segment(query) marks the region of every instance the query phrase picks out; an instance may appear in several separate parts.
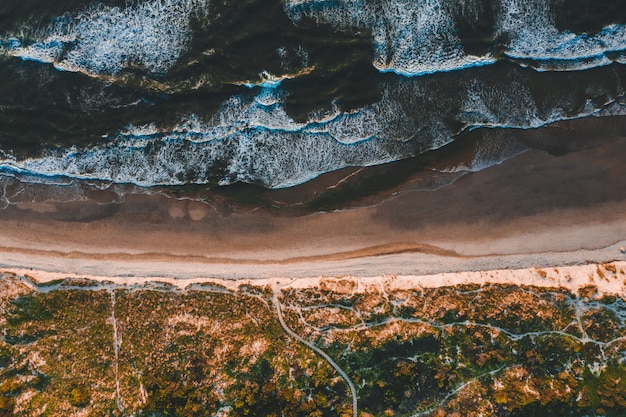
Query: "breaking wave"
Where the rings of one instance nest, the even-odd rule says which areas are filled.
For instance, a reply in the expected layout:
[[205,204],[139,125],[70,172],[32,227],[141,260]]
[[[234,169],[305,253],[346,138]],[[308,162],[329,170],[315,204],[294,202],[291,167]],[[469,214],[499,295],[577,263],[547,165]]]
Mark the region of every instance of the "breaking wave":
[[[385,85],[382,100],[354,111],[341,111],[336,107],[325,113],[313,115],[305,122],[296,122],[285,111],[286,92],[276,83],[262,84],[251,89],[249,93],[231,97],[208,119],[192,114],[173,127],[151,125],[126,127],[106,144],[83,148],[57,149],[35,158],[18,159],[10,154],[0,158],[0,172],[22,175],[56,176],[149,186],[217,183],[226,184],[238,181],[261,184],[271,188],[281,188],[303,183],[323,173],[351,166],[368,166],[397,160],[442,147],[456,139],[462,132],[478,128],[531,129],[557,121],[595,115],[615,114],[623,110],[624,92],[617,81],[596,87],[595,96],[582,105],[573,89],[567,94],[554,95],[547,91],[540,97],[533,93],[530,81],[519,75],[514,83],[507,77],[496,83],[477,78],[446,84],[436,80],[416,79],[399,79]],[[489,153],[486,149],[470,170],[489,165]],[[441,99],[433,101],[435,95],[442,95]],[[519,150],[514,147],[506,154]]]
[[[374,60],[373,65],[381,72],[393,72],[407,76],[413,76],[491,64],[504,57],[546,71],[581,70],[623,61],[626,54],[626,26],[617,24],[608,25],[594,35],[557,30],[553,16],[552,2],[545,0],[499,0],[493,10],[483,10],[471,1],[460,3],[456,0],[335,0],[331,1],[309,0],[285,0],[285,11],[296,24],[305,16],[342,29],[354,28],[370,30],[373,38]],[[491,34],[486,34],[489,52],[481,55],[473,55],[467,52],[456,23],[462,19],[476,25],[482,20],[494,20],[494,26]]]
[[347,166],[372,165],[396,160],[410,152],[410,146],[404,143],[405,137],[394,135],[385,129],[387,123],[384,116],[393,110],[393,103],[387,100],[356,113],[333,113],[305,123],[297,123],[286,115],[280,90],[268,87],[262,89],[258,95],[250,97],[236,96],[229,99],[209,121],[201,122],[194,114],[169,131],[153,125],[126,127],[110,144],[82,149],[59,149],[41,157],[22,160],[9,156],[0,159],[0,171],[26,175],[58,176],[136,184],[141,186],[201,184],[217,181],[224,184],[236,181],[259,182],[274,188],[291,186],[304,182],[323,173]]
[[497,25],[497,34],[506,36],[511,39],[505,50],[505,55],[513,59],[528,60],[533,61],[532,67],[542,70],[581,70],[606,65],[620,61],[626,52],[626,26],[614,24],[605,27],[595,35],[590,35],[585,33],[577,34],[567,31],[562,33],[557,29],[549,6],[549,2],[545,0],[501,0],[500,16]]
[[[210,79],[210,87],[193,94],[172,89],[146,92],[134,79],[112,91],[110,80],[67,74],[66,80],[48,80],[52,93],[30,109],[27,104],[0,102],[0,115],[18,135],[25,122],[42,110],[52,126],[51,140],[41,134],[43,143],[63,143],[58,125],[78,114],[86,116],[66,131],[72,139],[88,130],[91,136],[71,143],[95,143],[94,136],[109,135],[94,145],[34,146],[28,157],[0,149],[0,174],[61,184],[76,179],[138,185],[142,187],[244,182],[276,188],[298,185],[322,174],[350,166],[369,166],[398,160],[443,147],[473,129],[531,129],[559,121],[583,117],[625,114],[623,65],[565,74],[555,73],[626,63],[626,25],[607,24],[592,35],[556,29],[553,3],[548,0],[495,0],[490,7],[478,7],[479,0],[286,0],[276,7],[296,40],[277,39],[276,55],[262,62],[282,68],[287,74],[275,76],[263,71],[257,81],[234,81],[223,74],[249,64],[241,51],[249,51],[259,44],[249,44],[246,33],[226,33],[223,49],[211,47],[218,37],[204,32],[205,38],[193,44],[195,18],[208,22],[209,0],[147,0],[116,7],[99,4],[59,17],[40,30],[26,28],[24,37],[5,34],[0,49],[9,56],[52,64],[57,69],[97,76],[137,70],[155,75],[164,86],[173,78]],[[342,54],[320,56],[324,44],[313,43],[310,51],[297,43],[308,37],[294,30],[306,17],[338,28],[366,30],[373,43],[373,65],[380,71],[400,74],[382,75],[365,65],[372,55],[356,54],[346,63]],[[479,170],[525,149],[516,142],[506,143],[503,133],[491,142],[485,141],[469,165],[458,169]],[[107,119],[114,105],[102,103],[101,92],[128,95],[129,102],[136,104],[133,115]],[[296,92],[305,104],[312,103],[307,121],[291,117],[287,111],[289,94]],[[467,28],[460,30],[461,20],[472,27],[489,21],[490,29],[472,35],[487,46],[482,53],[468,47]],[[376,87],[362,94],[344,78],[365,69]],[[187,51],[189,59],[185,71],[168,73]],[[221,65],[220,59],[231,59],[235,63],[214,77],[211,71]],[[454,73],[425,78],[418,75],[464,69]],[[88,123],[103,114],[103,123],[90,130]],[[67,85],[79,78],[92,89]],[[232,35],[241,43],[226,51]],[[296,51],[293,62],[287,62],[287,50]],[[31,96],[37,99],[41,92],[34,86]],[[40,66],[56,76],[60,73],[47,66]],[[318,82],[326,89],[316,97]],[[19,59],[6,58],[30,70]],[[222,17],[217,13],[208,30]],[[81,99],[72,101],[71,94],[82,94]],[[255,72],[247,67],[241,78]],[[353,45],[351,37],[342,53]]]
[[19,58],[53,64],[59,70],[88,73],[92,75],[115,74],[125,69],[139,67],[155,74],[164,74],[175,64],[182,52],[186,50],[193,34],[190,24],[193,13],[205,8],[206,0],[150,0],[134,6],[121,7],[111,7],[100,4],[92,5],[74,16],[66,15],[57,18],[48,26],[26,39],[11,38],[4,41],[3,45],[8,54]]

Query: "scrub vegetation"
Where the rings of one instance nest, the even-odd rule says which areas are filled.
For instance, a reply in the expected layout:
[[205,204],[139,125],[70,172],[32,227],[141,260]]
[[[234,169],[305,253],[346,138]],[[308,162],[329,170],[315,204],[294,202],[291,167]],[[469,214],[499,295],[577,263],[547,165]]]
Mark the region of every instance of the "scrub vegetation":
[[[330,279],[317,288],[300,289],[241,286],[236,292],[217,286],[196,286],[183,290],[164,285],[122,286],[107,283],[80,285],[68,280],[37,287],[26,277],[4,275],[0,281],[0,416],[353,416],[351,384],[355,387],[359,416],[494,416],[585,415],[622,416],[626,411],[626,303],[617,296],[599,297],[592,286],[575,295],[563,289],[499,285],[470,285],[432,289],[359,289],[348,283]],[[331,363],[311,347],[321,350],[335,363]]]

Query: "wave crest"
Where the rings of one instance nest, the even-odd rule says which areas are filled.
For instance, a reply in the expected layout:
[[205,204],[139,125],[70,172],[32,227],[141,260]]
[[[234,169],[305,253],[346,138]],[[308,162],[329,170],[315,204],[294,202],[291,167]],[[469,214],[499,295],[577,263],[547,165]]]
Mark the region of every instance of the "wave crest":
[[[286,0],[285,5],[286,12],[295,23],[305,16],[343,29],[354,28],[371,30],[373,38],[374,60],[373,64],[380,72],[394,72],[408,77],[495,63],[500,56],[546,71],[581,70],[623,61],[626,48],[626,26],[616,24],[608,25],[595,35],[577,34],[568,31],[560,32],[556,27],[553,16],[554,2],[547,0],[498,0],[490,17],[495,23],[490,46],[491,52],[478,56],[467,53],[458,32],[457,19],[467,19],[456,0],[337,0],[331,1],[309,0]],[[477,20],[488,18],[479,14],[486,13],[476,7]]]
[[[624,92],[618,75],[607,69],[595,85],[581,85],[573,76],[572,85],[535,84],[533,80],[540,75],[525,77],[522,70],[516,69],[496,79],[489,70],[481,77],[464,77],[453,82],[442,78],[401,78],[382,85],[383,94],[380,101],[353,111],[343,112],[336,108],[328,113],[312,116],[305,122],[296,122],[285,112],[286,92],[274,85],[258,86],[248,92],[228,99],[209,118],[190,115],[175,126],[160,126],[155,123],[142,126],[126,126],[106,144],[84,148],[56,149],[36,158],[18,159],[10,155],[0,155],[0,172],[21,175],[74,178],[149,186],[242,182],[259,183],[270,188],[281,188],[300,184],[324,173],[350,166],[369,166],[406,158],[449,144],[465,131],[480,128],[535,128],[556,121],[596,115],[601,116],[623,113]],[[487,166],[492,155],[486,152],[470,169]],[[554,91],[535,91],[547,85]],[[518,148],[511,148],[506,154],[518,152]]]
[[165,74],[175,63],[188,46],[192,33],[190,22],[194,11],[204,9],[208,0],[152,0],[124,8],[105,6],[101,4],[93,5],[74,16],[65,15],[57,18],[47,27],[33,36],[34,40],[21,41],[14,38],[4,44],[9,54],[27,60],[34,60],[52,64],[57,68],[62,70],[87,73],[92,75],[115,74],[125,69],[140,67],[154,74]]

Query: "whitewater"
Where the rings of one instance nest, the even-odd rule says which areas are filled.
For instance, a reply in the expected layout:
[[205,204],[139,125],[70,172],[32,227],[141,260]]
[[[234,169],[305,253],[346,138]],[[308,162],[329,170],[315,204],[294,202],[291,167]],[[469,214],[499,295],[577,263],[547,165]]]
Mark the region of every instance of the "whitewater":
[[[536,128],[574,118],[625,115],[624,89],[626,54],[626,25],[618,20],[601,22],[593,33],[558,28],[559,3],[546,0],[500,0],[491,3],[438,0],[344,0],[330,1],[284,0],[279,10],[296,39],[289,47],[272,37],[271,24],[264,30],[274,55],[264,57],[268,63],[250,62],[249,72],[258,74],[256,78],[231,80],[215,76],[217,57],[237,56],[236,42],[215,40],[223,22],[237,13],[205,0],[148,0],[119,6],[99,2],[72,10],[36,25],[18,21],[10,31],[0,31],[0,65],[26,72],[44,71],[46,67],[61,75],[46,75],[53,83],[68,77],[93,86],[94,96],[89,98],[90,108],[77,106],[75,111],[94,115],[125,106],[158,114],[161,104],[198,94],[194,112],[182,106],[169,121],[118,117],[110,128],[99,132],[87,124],[83,128],[95,139],[75,144],[56,133],[53,147],[47,142],[21,153],[11,147],[22,139],[15,133],[0,145],[0,175],[53,184],[69,179],[131,184],[143,187],[246,182],[274,189],[296,186],[331,171],[353,166],[363,167],[398,161],[444,147],[478,129],[501,138],[475,164],[458,168],[478,171],[528,149],[501,132]],[[355,65],[351,72],[369,71],[338,56],[332,66],[315,59],[320,53],[297,43],[303,29],[369,41],[376,98],[357,106],[346,106],[341,95],[316,100],[304,118],[293,115],[291,97],[314,88],[316,78],[349,85],[339,67]],[[114,88],[124,93],[123,105],[98,98]],[[59,83],[60,94],[73,106],[78,94]],[[0,109],[7,114],[17,108],[9,98]],[[7,116],[6,123],[19,133],[19,125]],[[80,136],[80,126],[68,136]],[[216,105],[202,107],[203,99]]]

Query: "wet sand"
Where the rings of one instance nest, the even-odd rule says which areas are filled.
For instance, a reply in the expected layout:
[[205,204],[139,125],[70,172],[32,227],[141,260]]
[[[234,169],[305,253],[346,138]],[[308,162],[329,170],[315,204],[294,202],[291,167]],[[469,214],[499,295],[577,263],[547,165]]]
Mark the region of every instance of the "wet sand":
[[416,191],[411,179],[393,191],[393,196],[381,195],[378,204],[357,209],[301,215],[280,215],[280,211],[255,210],[147,195],[127,195],[123,203],[103,204],[93,200],[69,203],[27,203],[11,206],[0,213],[0,267],[5,268],[31,268],[44,271],[109,276],[137,276],[248,278],[333,276],[343,275],[376,276],[387,274],[418,275],[448,272],[557,266],[626,259],[619,249],[626,239],[626,137],[615,137],[591,148],[556,157],[541,151],[530,151],[482,171],[465,175],[451,185],[432,191]]

